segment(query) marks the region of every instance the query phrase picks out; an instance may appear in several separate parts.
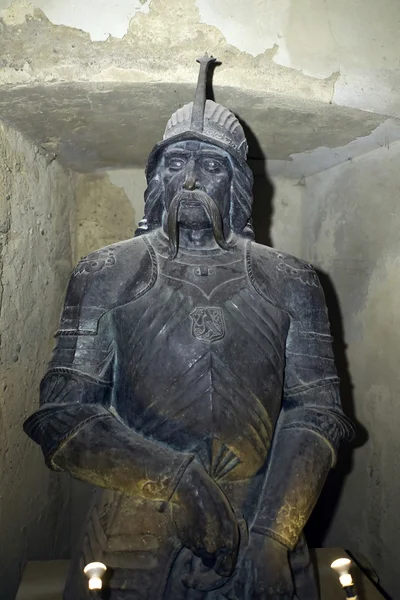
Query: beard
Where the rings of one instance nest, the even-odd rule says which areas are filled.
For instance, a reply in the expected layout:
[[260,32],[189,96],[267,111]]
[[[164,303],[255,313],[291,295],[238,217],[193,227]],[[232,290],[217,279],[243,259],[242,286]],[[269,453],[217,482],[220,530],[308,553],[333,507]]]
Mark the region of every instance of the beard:
[[232,246],[226,241],[223,229],[223,218],[220,209],[213,199],[204,192],[199,190],[193,191],[182,190],[175,195],[170,204],[167,213],[167,233],[169,240],[170,254],[170,258],[174,259],[178,253],[179,239],[179,209],[183,201],[198,203],[203,209],[207,216],[211,226],[215,241],[221,249],[229,250]]

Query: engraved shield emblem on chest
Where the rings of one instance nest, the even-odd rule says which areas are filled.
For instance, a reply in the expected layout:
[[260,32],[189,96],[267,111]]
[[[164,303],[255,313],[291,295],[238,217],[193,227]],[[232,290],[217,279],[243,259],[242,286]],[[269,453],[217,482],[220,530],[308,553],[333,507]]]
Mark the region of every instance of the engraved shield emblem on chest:
[[194,337],[202,341],[213,342],[223,338],[225,335],[225,325],[222,308],[216,307],[196,307],[190,314],[192,321],[192,333]]

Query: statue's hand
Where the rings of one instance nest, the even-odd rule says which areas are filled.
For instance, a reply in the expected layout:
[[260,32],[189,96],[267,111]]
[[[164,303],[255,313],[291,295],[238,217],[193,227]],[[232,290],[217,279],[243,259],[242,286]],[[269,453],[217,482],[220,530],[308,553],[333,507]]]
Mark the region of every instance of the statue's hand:
[[183,545],[191,550],[193,554],[199,557],[209,569],[213,569],[220,577],[230,577],[235,567],[239,543],[239,528],[234,514],[226,497],[218,486],[198,464],[192,462],[186,470],[172,499],[172,513],[178,535]]
[[232,587],[231,597],[236,599],[243,598],[250,598],[257,600],[277,599],[282,600],[292,600],[294,596],[293,580],[288,558],[288,550],[284,545],[267,536],[250,531],[249,541],[237,568],[235,577],[232,583]]

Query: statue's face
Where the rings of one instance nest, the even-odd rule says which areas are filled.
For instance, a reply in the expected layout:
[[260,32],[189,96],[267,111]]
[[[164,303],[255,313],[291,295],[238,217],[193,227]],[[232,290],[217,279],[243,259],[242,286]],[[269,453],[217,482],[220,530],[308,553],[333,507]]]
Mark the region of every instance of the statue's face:
[[210,226],[209,218],[201,202],[195,200],[193,192],[197,190],[201,191],[208,195],[217,206],[223,220],[225,221],[229,213],[232,173],[232,167],[227,153],[211,144],[195,141],[173,143],[167,148],[164,154],[163,177],[165,193],[165,203],[167,211],[174,197],[179,193],[184,192],[184,197],[179,207],[178,220],[183,227],[204,228]]

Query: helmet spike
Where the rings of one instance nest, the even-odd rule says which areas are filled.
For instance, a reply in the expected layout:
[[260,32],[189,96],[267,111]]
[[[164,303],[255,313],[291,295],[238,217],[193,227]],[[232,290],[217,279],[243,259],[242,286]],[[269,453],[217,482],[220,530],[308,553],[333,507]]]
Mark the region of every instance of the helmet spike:
[[197,85],[193,106],[191,119],[190,130],[200,133],[203,132],[204,124],[204,117],[206,98],[207,77],[209,65],[216,62],[215,58],[206,54],[197,60],[200,65],[200,67]]
[[248,146],[243,128],[235,114],[212,99],[207,99],[207,78],[209,66],[214,63],[219,64],[216,59],[206,54],[197,60],[200,65],[198,80],[194,101],[178,108],[168,121],[162,141],[156,145],[149,157],[147,171],[149,173],[158,160],[159,152],[169,144],[180,141],[197,140],[220,147],[240,161],[246,161]]

